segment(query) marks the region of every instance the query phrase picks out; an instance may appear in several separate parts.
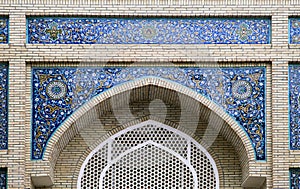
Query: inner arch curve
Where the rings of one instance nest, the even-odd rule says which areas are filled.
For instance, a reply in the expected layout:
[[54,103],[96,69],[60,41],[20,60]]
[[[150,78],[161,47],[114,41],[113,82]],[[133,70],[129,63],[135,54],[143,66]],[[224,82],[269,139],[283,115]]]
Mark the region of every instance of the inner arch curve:
[[[93,69],[87,68],[72,69],[68,68],[62,69],[33,69],[34,73],[33,85],[36,86],[33,93],[37,98],[33,101],[32,126],[32,159],[45,159],[48,146],[51,142],[51,141],[66,121],[68,126],[74,122],[72,114],[84,110],[89,101],[98,96],[109,98],[109,92],[122,85],[130,88],[131,80],[146,80],[158,77],[161,80],[166,80],[173,85],[177,85],[184,89],[182,95],[191,91],[199,94],[202,98],[200,102],[210,101],[202,104],[214,104],[213,112],[219,112],[230,115],[226,121],[231,122],[229,125],[238,125],[242,131],[236,133],[247,135],[244,139],[248,138],[252,146],[256,160],[265,160],[266,156],[265,113],[264,93],[265,79],[265,70],[263,67],[243,68],[222,68],[218,70],[214,68],[172,68],[164,67],[160,68],[150,67],[131,67],[127,69],[117,68],[106,68],[102,69],[98,68]],[[59,96],[51,94],[52,89],[58,89]],[[87,83],[85,78],[90,78]],[[66,104],[66,107],[59,104]],[[74,87],[74,82],[78,84]],[[231,124],[232,119],[235,124]],[[88,77],[88,74],[94,77]],[[78,93],[72,91],[77,91],[80,89]],[[78,82],[75,78],[79,78]],[[94,86],[94,82],[98,83]]]
[[[57,130],[50,139],[45,150],[44,159],[49,160],[51,164],[55,165],[56,160],[61,151],[68,143],[80,130],[81,126],[80,122],[88,122],[92,113],[94,112],[93,108],[101,102],[108,100],[113,96],[118,95],[137,88],[149,85],[153,85],[159,87],[174,91],[178,93],[182,94],[199,102],[211,110],[227,123],[240,139],[241,143],[242,143],[246,150],[246,156],[251,161],[255,161],[255,153],[252,145],[248,137],[245,132],[235,120],[219,106],[212,101],[200,94],[180,84],[156,77],[146,77],[148,78],[143,78],[124,83],[114,87],[113,88],[102,93],[90,100],[84,105],[70,116]],[[86,119],[81,119],[88,114],[89,114]],[[245,154],[242,154],[243,157]]]

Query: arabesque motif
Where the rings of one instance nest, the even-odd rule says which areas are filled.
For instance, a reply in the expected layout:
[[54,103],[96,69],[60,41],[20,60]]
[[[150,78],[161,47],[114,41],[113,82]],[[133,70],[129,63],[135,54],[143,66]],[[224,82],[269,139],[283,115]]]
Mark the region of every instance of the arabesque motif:
[[7,170],[4,168],[0,168],[0,189],[6,189],[7,187]]
[[211,100],[223,108],[228,114],[232,116],[248,135],[254,149],[257,160],[265,160],[266,155],[265,116],[265,67],[241,68],[199,68],[189,67],[185,68],[173,67],[95,67],[82,67],[78,68],[70,67],[62,67],[60,68],[33,68],[32,73],[32,153],[32,159],[42,159],[47,143],[58,127],[75,111],[81,106],[95,96],[117,85],[137,79],[145,77],[157,77],[178,83],[191,89]]
[[290,149],[293,150],[300,150],[300,78],[300,66],[298,65],[290,65],[289,68],[289,119],[290,139]]
[[290,189],[299,189],[300,185],[300,168],[294,168],[290,169]]
[[178,19],[172,18],[67,18],[45,17],[28,18],[27,31],[28,35],[27,37],[28,43],[37,44],[266,44],[270,43],[270,19],[264,18],[182,18]]
[[289,43],[292,44],[300,44],[300,18],[290,18],[289,21]]
[[3,44],[8,43],[9,36],[8,32],[9,32],[8,26],[9,22],[8,18],[0,18],[0,44]]
[[8,147],[8,66],[5,64],[0,64],[0,107],[0,121],[1,119],[0,126],[0,150],[7,149]]

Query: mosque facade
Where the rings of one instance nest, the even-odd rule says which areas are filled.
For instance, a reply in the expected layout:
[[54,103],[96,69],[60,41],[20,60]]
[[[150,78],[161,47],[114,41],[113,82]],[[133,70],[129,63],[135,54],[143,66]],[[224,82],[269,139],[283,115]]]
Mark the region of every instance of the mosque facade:
[[247,0],[164,0],[65,0],[0,0],[1,13],[0,24],[0,189],[46,189],[85,188],[121,189],[134,188],[140,189],[157,188],[272,189],[300,189],[300,1],[266,0],[259,1]]

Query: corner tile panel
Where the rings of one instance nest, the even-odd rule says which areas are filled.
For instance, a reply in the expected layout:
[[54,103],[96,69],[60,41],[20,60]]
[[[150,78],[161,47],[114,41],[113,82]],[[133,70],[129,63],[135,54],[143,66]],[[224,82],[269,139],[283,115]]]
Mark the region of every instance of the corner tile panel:
[[289,21],[289,43],[292,44],[300,44],[300,18],[290,18]]
[[0,168],[0,189],[7,189],[7,169],[5,168]]
[[293,150],[300,150],[300,66],[298,65],[290,65],[289,68],[289,112],[290,118],[289,118],[290,138],[290,149]]
[[270,44],[270,39],[271,21],[267,18],[182,18],[178,19],[172,18],[67,18],[45,17],[40,17],[36,18],[27,18],[27,42],[33,44]]
[[299,189],[300,187],[300,168],[294,168],[290,169],[290,189]]
[[8,147],[8,66],[5,64],[0,64],[0,150],[7,149]]
[[7,18],[0,17],[0,44],[4,44],[8,43],[9,39],[9,19]]
[[47,143],[52,135],[63,122],[76,110],[92,98],[117,85],[137,79],[147,77],[157,77],[178,83],[191,89],[211,100],[224,109],[244,130],[252,144],[255,154],[256,160],[265,160],[266,156],[265,109],[265,81],[266,79],[264,67],[234,68],[198,68],[158,67],[104,67],[100,68],[94,67],[77,68],[71,67],[62,67],[58,68],[33,68],[32,73],[32,160],[42,159]]

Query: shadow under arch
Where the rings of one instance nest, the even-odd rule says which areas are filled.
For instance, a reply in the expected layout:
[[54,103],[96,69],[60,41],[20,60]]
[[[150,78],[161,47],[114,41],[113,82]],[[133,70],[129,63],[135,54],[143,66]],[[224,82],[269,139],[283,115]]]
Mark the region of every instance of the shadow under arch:
[[[224,133],[232,133],[238,137],[228,137],[227,140],[230,141],[237,150],[243,170],[246,174],[242,176],[244,181],[251,173],[249,171],[251,166],[255,164],[255,155],[254,150],[250,141],[244,130],[239,125],[236,121],[219,106],[202,95],[191,89],[180,84],[160,78],[154,77],[146,77],[120,84],[98,95],[90,100],[71,115],[56,131],[49,141],[46,148],[43,161],[48,162],[49,168],[49,175],[53,177],[54,173],[53,172],[57,160],[61,152],[64,148],[75,135],[79,133],[85,123],[88,123],[96,112],[94,111],[94,107],[98,104],[108,99],[113,96],[141,87],[150,85],[171,90],[195,100],[209,109],[217,115],[230,126]],[[244,150],[241,150],[241,144]]]

